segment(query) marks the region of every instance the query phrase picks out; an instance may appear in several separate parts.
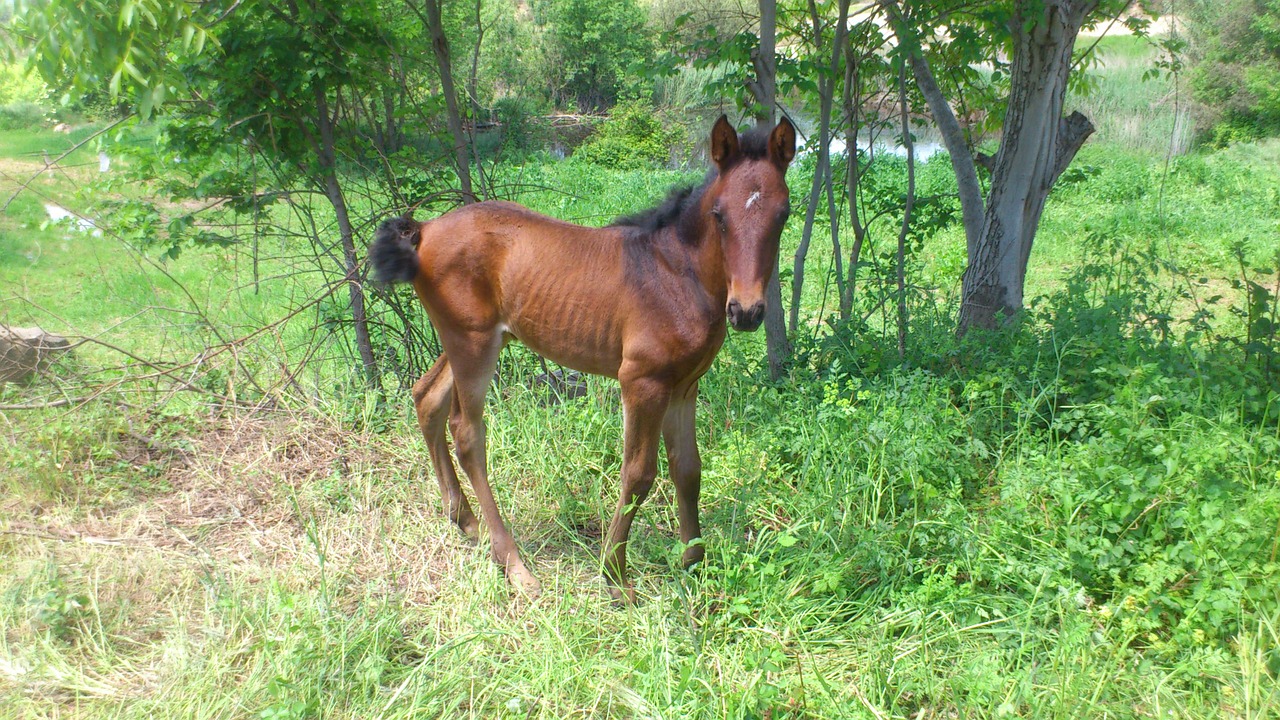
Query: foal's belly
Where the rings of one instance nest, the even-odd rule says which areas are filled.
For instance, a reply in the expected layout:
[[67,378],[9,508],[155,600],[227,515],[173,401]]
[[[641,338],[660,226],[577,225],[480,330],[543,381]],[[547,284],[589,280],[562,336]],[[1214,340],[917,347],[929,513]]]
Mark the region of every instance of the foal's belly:
[[508,333],[542,356],[562,366],[592,374],[616,378],[622,361],[621,342],[611,343],[587,333],[580,334],[532,333],[518,326],[511,326]]
[[506,318],[507,332],[541,355],[560,365],[584,372],[616,378],[622,362],[623,350],[622,318],[616,300],[612,303],[605,297],[590,298],[593,302],[571,301],[537,309],[529,305],[520,305]]

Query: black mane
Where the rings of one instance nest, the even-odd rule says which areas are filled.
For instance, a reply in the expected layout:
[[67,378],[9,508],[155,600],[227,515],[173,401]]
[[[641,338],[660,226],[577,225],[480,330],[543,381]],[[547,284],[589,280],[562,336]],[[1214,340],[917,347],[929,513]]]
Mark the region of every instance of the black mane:
[[[681,220],[689,210],[697,208],[707,187],[718,174],[717,168],[711,168],[701,185],[679,186],[671,189],[661,203],[648,209],[616,218],[609,226],[632,228],[644,233],[653,233],[669,227],[681,225]],[[758,126],[752,130],[739,135],[739,152],[736,161],[744,159],[757,160],[766,158],[768,154],[768,141],[771,130],[769,126]],[[690,228],[681,227],[677,233],[681,241],[687,243],[697,242],[695,237],[688,237]]]
[[651,233],[677,224],[684,213],[691,208],[697,207],[711,178],[710,177],[700,186],[689,186],[672,188],[663,202],[656,206],[636,213],[619,217],[610,223],[610,227],[630,227],[645,232]]
[[740,158],[758,160],[768,158],[768,142],[772,128],[766,125],[760,125],[747,132],[739,135],[739,144]]

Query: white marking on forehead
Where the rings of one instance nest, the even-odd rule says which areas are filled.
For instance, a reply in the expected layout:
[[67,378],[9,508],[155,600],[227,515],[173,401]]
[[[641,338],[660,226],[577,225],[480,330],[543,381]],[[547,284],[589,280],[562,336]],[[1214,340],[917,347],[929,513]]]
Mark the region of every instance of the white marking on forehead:
[[762,193],[757,190],[750,195],[745,204],[745,209],[749,210],[752,206],[754,204],[761,199]]

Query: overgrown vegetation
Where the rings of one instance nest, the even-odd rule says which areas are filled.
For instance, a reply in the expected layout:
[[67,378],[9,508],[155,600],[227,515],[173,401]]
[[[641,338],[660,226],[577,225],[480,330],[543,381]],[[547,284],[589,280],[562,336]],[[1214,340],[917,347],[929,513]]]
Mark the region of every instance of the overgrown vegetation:
[[1280,132],[1280,16],[1280,5],[1271,0],[1229,0],[1225,2],[1191,2],[1187,12],[1197,61],[1192,74],[1193,88],[1200,107],[1201,123],[1211,142],[1219,146],[1274,135]]
[[[588,377],[580,393],[518,345],[504,351],[490,401],[489,445],[495,494],[545,592],[534,602],[513,594],[481,545],[467,544],[444,515],[406,393],[439,345],[412,297],[370,286],[370,344],[381,373],[371,388],[354,344],[334,203],[280,178],[311,171],[305,150],[277,163],[241,128],[126,124],[95,140],[105,121],[55,135],[44,118],[0,138],[0,322],[37,325],[88,339],[31,384],[0,386],[0,715],[7,717],[645,717],[700,718],[1146,717],[1263,718],[1280,715],[1280,263],[1275,247],[1280,145],[1263,141],[1183,154],[1170,74],[1139,80],[1158,52],[1140,38],[1105,39],[1092,92],[1070,100],[1096,114],[1099,131],[1055,185],[1030,262],[1027,311],[1008,328],[954,335],[965,246],[954,175],[943,153],[916,166],[914,214],[903,245],[908,341],[898,350],[898,236],[908,187],[902,151],[884,134],[854,152],[862,253],[843,276],[857,285],[846,313],[835,272],[838,248],[813,244],[786,376],[770,381],[759,335],[732,335],[703,384],[699,412],[706,563],[683,571],[671,487],[661,479],[638,517],[629,552],[642,603],[614,609],[600,580],[600,538],[618,491],[622,422],[617,384]],[[501,127],[472,161],[478,189],[566,220],[598,225],[657,202],[669,186],[698,181],[702,163],[683,144],[706,130],[679,102],[625,101],[566,162],[551,154],[580,126],[545,122],[552,98],[529,93],[495,103]],[[393,151],[378,94],[355,84],[366,124],[339,142],[336,167],[358,243],[395,202],[422,200],[419,217],[448,208],[457,179],[441,132],[406,124]],[[480,7],[487,34],[533,43],[538,28]],[[811,150],[791,170],[792,206],[804,208],[819,164]],[[837,152],[831,172],[837,219],[849,215],[849,159]],[[784,259],[802,242],[806,213],[795,211],[782,238]],[[53,203],[96,223],[102,235],[48,216]],[[689,87],[710,83],[725,69],[686,69]],[[811,233],[823,237],[833,216],[817,211]],[[410,79],[429,106],[431,79]],[[691,97],[668,77],[664,97]],[[99,148],[114,160],[105,174],[94,161]]]

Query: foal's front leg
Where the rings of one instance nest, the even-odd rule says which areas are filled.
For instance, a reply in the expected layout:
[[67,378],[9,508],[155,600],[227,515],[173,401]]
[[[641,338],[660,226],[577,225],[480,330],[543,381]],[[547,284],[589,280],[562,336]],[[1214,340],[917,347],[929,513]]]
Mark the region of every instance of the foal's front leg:
[[698,508],[702,466],[697,445],[695,414],[698,387],[696,381],[692,386],[672,399],[666,412],[663,424],[663,437],[667,452],[669,473],[676,491],[680,538],[685,547],[683,554],[684,565],[688,567],[703,560],[705,552],[701,539]]
[[657,473],[657,452],[663,419],[671,390],[665,383],[647,378],[627,379],[621,378],[624,421],[624,453],[619,501],[605,538],[603,549],[604,574],[614,600],[623,603],[635,603],[635,592],[627,578],[626,547],[634,515],[649,493]]

